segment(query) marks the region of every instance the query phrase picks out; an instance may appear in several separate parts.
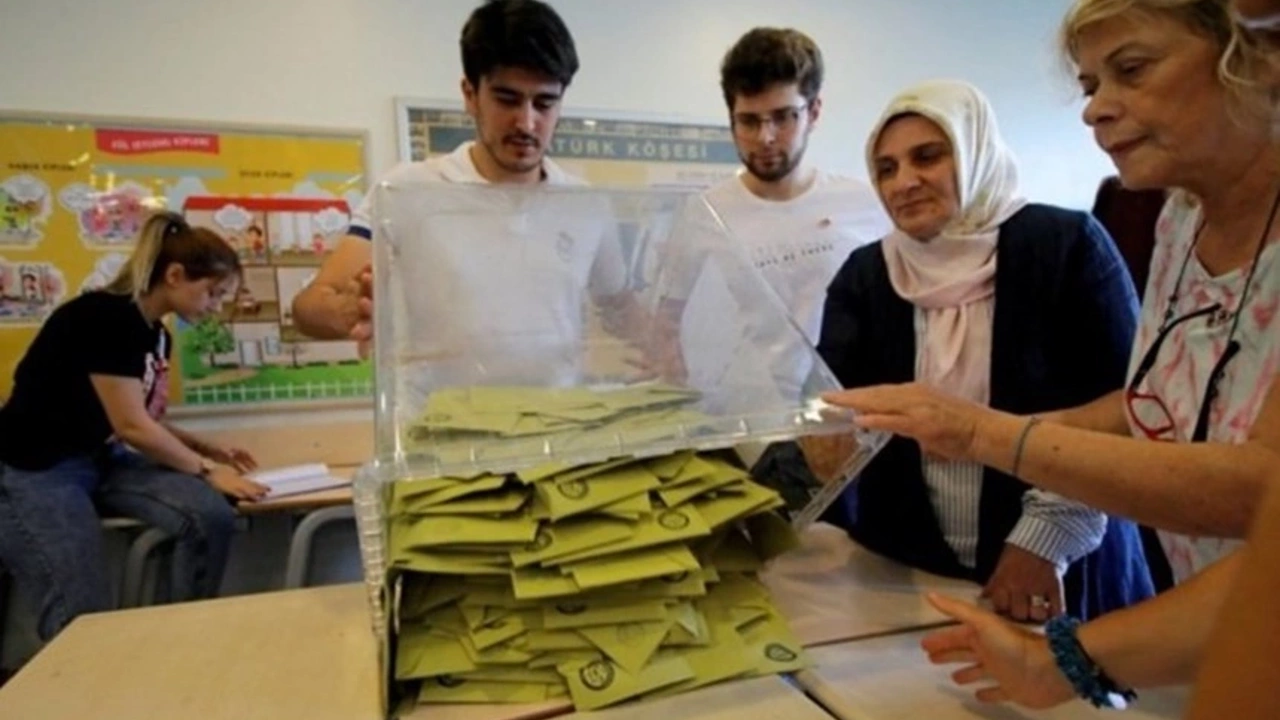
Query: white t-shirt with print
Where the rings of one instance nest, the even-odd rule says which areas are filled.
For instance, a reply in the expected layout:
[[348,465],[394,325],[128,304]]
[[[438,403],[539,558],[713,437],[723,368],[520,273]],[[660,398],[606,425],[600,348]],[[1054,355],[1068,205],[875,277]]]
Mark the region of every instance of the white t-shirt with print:
[[703,196],[745,255],[745,259],[764,279],[800,331],[763,319],[748,330],[753,336],[749,344],[766,352],[766,360],[784,398],[796,397],[811,369],[812,347],[819,339],[827,286],[853,250],[884,237],[892,226],[875,192],[863,181],[818,170],[814,183],[801,195],[785,201],[762,199],[744,185],[742,172],[708,189]]
[[[1280,244],[1273,242],[1261,253],[1235,334],[1241,349],[1226,366],[1209,418],[1208,442],[1245,443],[1280,365],[1280,323],[1276,319],[1280,303]],[[1190,443],[1210,375],[1227,344],[1233,319],[1230,314],[1193,318],[1177,325],[1165,340],[1133,403],[1126,401],[1126,412],[1134,437],[1149,438],[1148,432],[1173,427],[1159,439]],[[1160,330],[1181,269],[1190,251],[1202,216],[1185,194],[1175,193],[1165,205],[1156,227],[1156,244],[1128,376],[1130,380]],[[1218,302],[1229,313],[1236,311],[1250,269],[1248,265],[1216,277],[1209,275],[1192,252],[1172,311],[1175,319]],[[1160,536],[1176,582],[1182,582],[1238,547],[1238,541],[1161,532]]]
[[[579,365],[587,299],[614,296],[625,286],[625,267],[615,227],[601,198],[589,193],[448,192],[447,211],[424,215],[401,207],[391,211],[412,213],[402,224],[413,224],[413,246],[400,248],[400,258],[414,268],[413,291],[405,294],[408,325],[415,330],[400,352],[422,359],[426,370],[420,381],[429,386],[460,384],[561,384],[575,382]],[[471,141],[447,155],[397,166],[381,179],[388,184],[486,184],[471,160]],[[351,234],[371,237],[372,193],[353,216]],[[555,186],[586,185],[544,158],[545,184]]]
[[800,196],[784,201],[762,199],[748,189],[739,175],[722,182],[706,191],[706,198],[738,242],[745,248],[754,264],[787,307],[811,344],[817,344],[828,284],[853,250],[885,237],[892,228],[878,197],[867,184],[856,179],[819,171],[813,185]]

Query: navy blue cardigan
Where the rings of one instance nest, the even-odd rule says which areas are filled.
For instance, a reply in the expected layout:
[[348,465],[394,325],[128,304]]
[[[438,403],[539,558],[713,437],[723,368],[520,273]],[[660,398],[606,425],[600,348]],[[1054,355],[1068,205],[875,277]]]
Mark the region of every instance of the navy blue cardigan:
[[[1122,387],[1137,321],[1138,300],[1115,244],[1098,222],[1085,213],[1036,204],[1026,206],[1001,226],[998,242],[989,406],[1021,415],[1078,406]],[[854,539],[875,552],[928,571],[985,583],[994,571],[1008,536],[1021,515],[1026,483],[987,467],[984,473],[979,515],[980,527],[976,569],[965,568],[945,540],[930,501],[921,466],[921,455],[917,443],[895,436],[863,472],[858,483],[823,518],[845,528]],[[893,291],[879,241],[852,253],[829,287],[818,351],[845,388],[914,381],[916,354],[914,307]],[[1110,516],[1102,546],[1071,566],[1064,580],[1068,613],[1089,618],[1137,602],[1154,594],[1137,527],[1129,521]]]

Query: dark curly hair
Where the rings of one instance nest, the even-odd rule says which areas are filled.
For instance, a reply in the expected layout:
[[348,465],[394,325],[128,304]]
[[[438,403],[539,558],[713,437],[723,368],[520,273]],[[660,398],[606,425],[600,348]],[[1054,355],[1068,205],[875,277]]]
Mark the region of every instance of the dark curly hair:
[[800,92],[810,103],[816,98],[821,88],[823,77],[823,60],[820,50],[810,37],[794,29],[784,28],[757,27],[744,34],[726,53],[721,66],[721,87],[726,103],[731,112],[739,95],[755,95],[775,84],[798,84]]
[[567,88],[580,67],[573,37],[559,15],[548,5],[538,0],[489,0],[473,11],[461,31],[460,44],[464,76],[473,87],[479,87],[481,79],[501,67],[519,68],[550,76]]

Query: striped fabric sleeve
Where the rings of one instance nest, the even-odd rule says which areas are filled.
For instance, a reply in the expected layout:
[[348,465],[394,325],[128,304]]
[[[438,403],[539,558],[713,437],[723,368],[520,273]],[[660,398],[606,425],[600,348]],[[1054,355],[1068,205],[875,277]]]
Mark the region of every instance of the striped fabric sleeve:
[[941,532],[962,565],[971,569],[976,565],[980,531],[980,508],[984,469],[980,464],[936,460],[924,457],[922,470]]
[[1100,546],[1106,529],[1107,517],[1105,513],[1049,492],[1032,489],[1023,495],[1023,514],[1007,538],[1008,542],[1056,564],[1060,572],[1064,572],[1069,565]]

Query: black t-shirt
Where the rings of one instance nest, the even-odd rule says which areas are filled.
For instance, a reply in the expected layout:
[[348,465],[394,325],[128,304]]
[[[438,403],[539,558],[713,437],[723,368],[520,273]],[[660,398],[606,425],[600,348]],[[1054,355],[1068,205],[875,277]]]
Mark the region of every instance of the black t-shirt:
[[149,324],[132,298],[94,290],[75,298],[55,310],[44,324],[16,369],[12,396],[0,411],[0,462],[25,470],[43,470],[67,458],[89,455],[100,449],[114,434],[102,405],[92,386],[91,374],[141,379],[147,406],[154,418],[163,412],[171,337],[162,323]]

